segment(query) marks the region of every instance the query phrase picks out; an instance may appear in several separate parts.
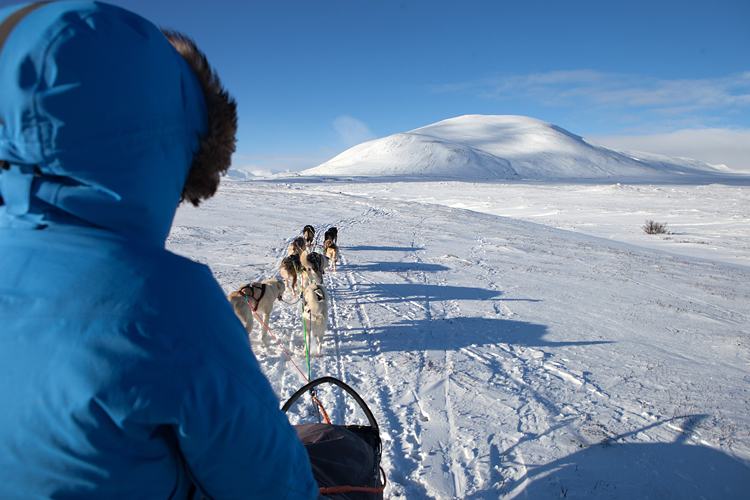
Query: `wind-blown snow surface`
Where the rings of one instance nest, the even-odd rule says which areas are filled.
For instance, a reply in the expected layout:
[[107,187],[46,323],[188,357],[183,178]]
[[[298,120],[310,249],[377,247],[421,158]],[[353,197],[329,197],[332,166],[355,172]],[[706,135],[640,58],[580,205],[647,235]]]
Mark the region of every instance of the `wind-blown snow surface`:
[[358,145],[344,152],[320,166],[300,172],[302,176],[354,176],[377,177],[404,176],[477,181],[500,179],[511,180],[610,179],[625,180],[664,179],[676,175],[716,175],[717,169],[696,160],[670,158],[653,154],[620,152],[588,143],[584,139],[550,123],[523,116],[504,116],[466,115]]
[[[664,186],[520,184],[299,182],[226,182],[215,197],[198,208],[185,206],[179,209],[167,245],[168,249],[209,265],[226,293],[248,282],[276,276],[288,245],[308,223],[321,234],[332,225],[338,228],[341,259],[338,270],[324,275],[330,295],[329,324],[322,357],[311,359],[312,378],[331,375],[353,386],[368,403],[380,425],[384,440],[383,465],[389,480],[386,499],[517,498],[746,498],[750,487],[750,277],[747,186]],[[261,349],[257,322],[251,344],[282,404],[305,381],[277,344]],[[289,290],[271,315],[271,329],[299,367],[307,373],[297,298]],[[322,393],[324,405],[337,423],[366,423],[351,399],[331,389]],[[638,229],[643,219],[673,209],[671,224],[686,221],[676,235],[648,236]],[[312,417],[306,401],[289,416],[296,423]],[[710,259],[711,245],[722,259]],[[619,213],[630,210],[637,223]],[[474,210],[445,206],[464,203]]]

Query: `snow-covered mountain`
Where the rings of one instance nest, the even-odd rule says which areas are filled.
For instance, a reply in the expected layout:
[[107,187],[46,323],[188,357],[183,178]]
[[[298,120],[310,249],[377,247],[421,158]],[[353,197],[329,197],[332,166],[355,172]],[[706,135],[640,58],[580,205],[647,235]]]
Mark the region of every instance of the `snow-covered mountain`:
[[523,116],[504,116],[467,115],[442,121],[404,133],[399,133],[355,146],[317,167],[299,172],[304,176],[321,176],[408,177],[481,181],[496,179],[511,180],[561,180],[650,178],[663,180],[678,175],[715,175],[718,171],[709,165],[695,160],[671,158],[652,154],[617,151],[589,143],[583,138],[547,122]]

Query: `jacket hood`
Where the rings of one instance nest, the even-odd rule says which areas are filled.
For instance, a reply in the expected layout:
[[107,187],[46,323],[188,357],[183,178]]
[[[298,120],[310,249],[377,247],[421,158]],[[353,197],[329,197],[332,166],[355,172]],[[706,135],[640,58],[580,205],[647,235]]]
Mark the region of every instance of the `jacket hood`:
[[163,247],[193,162],[210,128],[204,90],[194,70],[157,27],[129,11],[100,2],[64,1],[13,6],[0,10],[0,160],[5,162],[0,173],[0,193],[5,204],[0,209],[0,226],[40,228],[59,223],[98,227]]

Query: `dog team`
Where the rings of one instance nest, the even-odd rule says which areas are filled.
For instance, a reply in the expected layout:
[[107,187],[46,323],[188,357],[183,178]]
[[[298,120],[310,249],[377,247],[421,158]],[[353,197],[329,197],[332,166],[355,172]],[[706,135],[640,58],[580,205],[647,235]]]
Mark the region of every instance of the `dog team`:
[[267,335],[271,313],[275,302],[281,301],[285,289],[296,290],[298,281],[300,282],[301,298],[303,302],[302,315],[305,336],[312,334],[317,338],[317,356],[322,354],[323,338],[328,324],[328,293],[323,283],[323,278],[326,268],[336,270],[336,264],[339,258],[339,252],[337,244],[337,228],[331,227],[324,234],[323,254],[314,251],[315,229],[309,225],[303,227],[302,236],[295,238],[290,245],[287,256],[283,259],[279,273],[283,279],[274,278],[242,285],[238,291],[231,292],[227,297],[250,337],[253,327],[255,314],[261,321],[261,347],[267,347]]

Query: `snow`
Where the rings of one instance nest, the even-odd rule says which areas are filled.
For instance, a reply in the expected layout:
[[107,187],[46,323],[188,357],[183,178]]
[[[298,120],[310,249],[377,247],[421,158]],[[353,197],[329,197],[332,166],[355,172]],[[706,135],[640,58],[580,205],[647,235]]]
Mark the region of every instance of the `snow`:
[[[555,179],[544,178],[556,165],[552,153],[518,145],[543,140],[519,137],[514,157],[481,145],[483,130],[440,126],[406,138],[405,144],[425,145],[423,136],[465,152],[480,152],[506,161],[517,173],[537,159],[540,172],[522,171],[527,180],[477,180],[477,168],[489,163],[468,161],[454,172],[463,182],[430,173],[445,168],[433,154],[434,166],[422,170],[394,163],[386,177],[363,177],[345,168],[251,181],[226,178],[217,195],[199,207],[181,206],[166,246],[171,250],[208,265],[227,294],[245,283],[276,276],[288,245],[310,223],[320,235],[331,226],[338,227],[341,256],[338,271],[324,274],[330,297],[328,327],[322,357],[311,357],[311,377],[335,376],[355,388],[373,411],[384,439],[383,466],[389,479],[385,499],[518,498],[746,498],[750,480],[750,234],[748,178],[696,167],[692,160],[662,160],[668,167],[610,164],[603,178],[581,177],[561,158]],[[306,381],[281,349],[307,374],[299,304],[289,290],[272,312],[270,328],[281,344],[261,348],[256,324],[251,345],[282,404]],[[367,424],[354,402],[337,390],[321,390],[322,402],[335,422]],[[555,141],[562,140],[580,159],[590,152],[585,141],[546,125]],[[670,235],[647,235],[640,229],[646,219],[667,223]],[[302,400],[289,415],[294,424],[312,419],[309,403]],[[683,177],[674,166],[695,168]],[[535,128],[541,121],[514,118]],[[632,167],[646,172],[639,182]]]
[[466,115],[358,145],[317,167],[302,171],[302,176],[366,176],[371,177],[404,176],[483,181],[497,178],[509,180],[523,179],[530,180],[612,179],[642,182],[646,178],[663,181],[672,179],[675,174],[698,176],[713,175],[721,170],[696,160],[671,158],[654,154],[617,151],[589,143],[584,139],[555,125],[532,118],[519,116],[500,116]]

